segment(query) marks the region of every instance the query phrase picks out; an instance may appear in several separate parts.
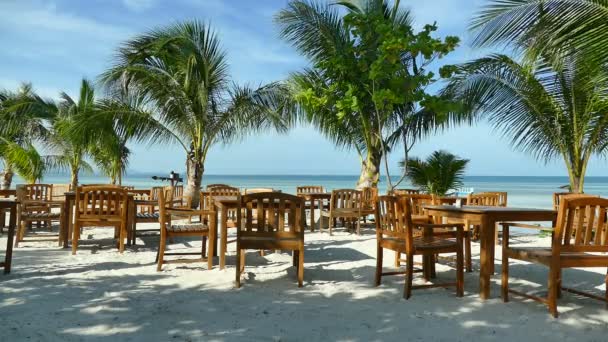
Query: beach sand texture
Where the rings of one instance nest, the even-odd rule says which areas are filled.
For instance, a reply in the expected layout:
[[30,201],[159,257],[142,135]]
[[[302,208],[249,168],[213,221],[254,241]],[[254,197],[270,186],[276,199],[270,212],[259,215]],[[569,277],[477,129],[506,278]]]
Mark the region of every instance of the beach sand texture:
[[[500,275],[493,276],[492,299],[482,302],[478,296],[478,245],[474,244],[474,272],[465,274],[465,298],[457,298],[453,289],[416,290],[409,301],[402,299],[403,281],[402,276],[384,277],[381,287],[373,287],[376,248],[374,231],[368,226],[360,237],[340,229],[333,235],[306,232],[304,287],[298,289],[289,254],[269,253],[264,257],[253,251],[248,253],[242,289],[234,288],[234,244],[229,245],[227,268],[221,271],[216,267],[209,272],[203,264],[165,265],[162,272],[157,272],[154,262],[159,238],[155,235],[138,238],[138,244],[120,255],[114,246],[111,230],[101,228],[85,229],[77,256],[72,256],[68,249],[57,248],[55,242],[26,242],[15,251],[13,272],[0,277],[0,341],[371,341],[468,341],[472,340],[491,341],[509,340],[606,341],[608,337],[608,312],[602,303],[565,293],[559,302],[560,318],[556,320],[550,317],[544,305],[515,297],[505,305],[499,298]],[[541,293],[546,290],[547,268],[513,261],[511,268],[511,286]],[[564,283],[602,295],[606,269],[584,270],[571,269],[564,272]],[[437,265],[438,278],[446,280],[455,277],[449,256]],[[199,251],[201,242],[194,239],[180,239],[169,245],[172,250],[191,248]],[[514,242],[531,245],[548,245],[549,239],[523,235]],[[392,267],[393,253],[385,251],[385,269]],[[500,253],[497,252],[497,273],[500,269]],[[6,234],[0,238],[3,247],[6,243]]]

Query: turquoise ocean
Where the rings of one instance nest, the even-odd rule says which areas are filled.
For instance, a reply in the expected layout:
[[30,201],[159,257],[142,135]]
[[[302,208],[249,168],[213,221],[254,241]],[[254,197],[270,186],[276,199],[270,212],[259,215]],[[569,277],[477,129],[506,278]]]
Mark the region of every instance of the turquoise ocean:
[[[566,191],[559,188],[569,183],[567,177],[513,176],[469,176],[464,179],[464,188],[472,188],[475,192],[490,191],[503,191],[508,192],[508,206],[519,207],[552,208],[552,193]],[[227,184],[244,189],[248,188],[269,187],[289,193],[295,193],[296,186],[303,185],[322,185],[328,190],[354,187],[358,178],[358,175],[203,175],[203,185],[215,183]],[[153,175],[166,175],[149,173],[133,173],[127,175],[123,181],[123,185],[132,185],[138,188],[165,185],[169,183],[151,179]],[[585,183],[585,193],[596,194],[603,196],[608,196],[608,177],[587,177]],[[43,183],[69,183],[69,177],[65,175],[48,175],[43,178]],[[107,183],[107,178],[99,176],[80,176],[80,183]],[[383,178],[379,186],[382,193],[386,190],[386,184]],[[18,184],[23,182],[16,176],[12,184]],[[411,187],[406,181],[399,186],[404,188]]]

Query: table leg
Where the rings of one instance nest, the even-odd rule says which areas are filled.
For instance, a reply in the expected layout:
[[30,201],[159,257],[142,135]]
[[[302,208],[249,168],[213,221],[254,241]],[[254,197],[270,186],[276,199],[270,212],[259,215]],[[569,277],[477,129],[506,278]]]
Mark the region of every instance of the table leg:
[[11,269],[12,256],[13,244],[13,239],[15,231],[16,223],[16,219],[17,213],[16,206],[12,206],[10,212],[7,241],[7,246],[5,254],[4,275],[10,273]]
[[130,199],[128,199],[127,212],[127,218],[126,231],[127,245],[134,245],[135,243],[135,236],[134,238],[135,230],[135,215],[134,200]]
[[311,197],[310,204],[310,231],[313,232],[314,232],[314,228],[315,222],[314,216],[315,198],[313,197]]
[[219,242],[218,225],[219,225],[218,210],[214,211],[214,221],[212,225],[214,232],[214,243],[213,256],[216,257],[218,256],[218,248]]
[[480,254],[480,298],[484,300],[489,298],[490,294],[490,279],[493,273],[494,259],[493,260],[494,250],[494,239],[495,223],[485,215],[481,216],[480,235],[480,243],[481,247]]
[[70,201],[67,197],[64,202],[63,213],[64,213],[64,217],[62,223],[62,230],[63,248],[68,248],[68,243],[72,218],[71,208]]
[[221,215],[221,231],[220,254],[219,256],[220,262],[219,261],[221,271],[225,268],[225,261],[227,246],[227,213],[228,211],[226,206],[222,206]]

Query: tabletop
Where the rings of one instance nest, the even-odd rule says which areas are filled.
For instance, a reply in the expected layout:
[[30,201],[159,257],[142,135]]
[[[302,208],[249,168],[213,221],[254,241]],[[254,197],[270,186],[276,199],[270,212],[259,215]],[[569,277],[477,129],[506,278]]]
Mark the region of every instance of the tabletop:
[[460,207],[451,205],[426,205],[422,208],[429,210],[433,210],[451,212],[476,213],[482,214],[487,213],[540,213],[555,214],[556,212],[550,209],[527,208],[511,207],[487,206],[467,206],[465,205]]

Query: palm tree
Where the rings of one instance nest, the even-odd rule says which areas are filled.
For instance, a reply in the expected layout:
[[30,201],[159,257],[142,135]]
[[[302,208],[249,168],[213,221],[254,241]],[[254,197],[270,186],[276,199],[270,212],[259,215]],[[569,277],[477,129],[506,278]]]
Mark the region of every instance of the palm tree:
[[22,84],[18,91],[10,91],[6,90],[0,91],[0,158],[4,166],[1,188],[6,189],[10,188],[13,175],[15,171],[29,182],[34,182],[42,177],[45,168],[44,159],[35,148],[34,143],[48,141],[50,134],[47,127],[54,117],[56,110],[54,102],[46,100],[37,95],[30,84]]
[[[466,159],[460,159],[456,156],[448,152],[439,150],[434,152],[424,161],[417,158],[413,158],[407,161],[408,168],[406,174],[413,185],[430,194],[439,196],[443,196],[451,190],[454,190],[462,186],[463,182],[464,172],[469,161]],[[400,162],[401,167],[405,166],[405,161]]]
[[[438,111],[421,105],[426,96],[425,87],[433,81],[426,69],[431,62],[449,52],[458,41],[456,37],[447,37],[445,43],[439,40],[428,43],[434,26],[427,26],[428,32],[424,32],[427,45],[412,32],[412,15],[399,6],[399,1],[390,2],[386,0],[342,1],[323,4],[307,0],[293,0],[275,17],[282,38],[289,42],[310,61],[311,67],[292,75],[291,79],[294,95],[304,120],[311,123],[338,146],[356,150],[361,160],[361,174],[357,183],[358,187],[378,186],[382,158],[399,142],[403,143],[407,152],[415,140],[448,123],[454,117],[437,115]],[[397,39],[420,42],[430,53],[417,53],[399,45],[400,41],[385,41],[383,34],[386,30],[402,33]],[[399,55],[394,58],[395,62],[383,64],[387,46],[399,46]],[[352,23],[356,19],[366,23],[364,28],[353,28]],[[383,109],[384,102],[381,98],[389,98],[390,105]],[[396,84],[397,91],[387,91]],[[374,62],[361,64],[362,60]],[[392,99],[404,97],[402,101]]]
[[274,127],[283,131],[289,126],[289,116],[279,110],[286,91],[281,85],[273,83],[255,88],[235,85],[230,81],[226,56],[215,33],[210,26],[198,21],[187,21],[152,31],[128,41],[119,49],[117,63],[101,77],[102,83],[115,89],[123,87],[129,92],[135,91],[146,97],[150,111],[136,113],[114,112],[114,117],[122,116],[132,130],[133,138],[141,140],[148,139],[155,142],[168,140],[175,141],[182,147],[186,156],[187,180],[185,194],[197,201],[207,155],[212,146],[218,143],[228,143],[249,133]]
[[92,167],[87,163],[85,159],[92,145],[87,131],[80,134],[73,134],[74,126],[78,125],[80,121],[87,117],[93,116],[97,109],[96,104],[94,87],[90,81],[82,79],[79,93],[79,97],[76,101],[64,92],[60,94],[61,101],[58,107],[58,113],[53,125],[53,133],[52,146],[60,153],[53,160],[53,168],[64,169],[69,169],[71,176],[70,181],[72,188],[78,187],[79,173],[83,171],[93,173]]
[[513,146],[531,154],[540,159],[547,161],[557,157],[563,159],[569,175],[571,192],[584,192],[584,178],[589,160],[592,155],[604,155],[608,150],[608,74],[605,66],[593,60],[585,60],[574,56],[566,57],[557,64],[541,58],[533,62],[519,62],[505,55],[492,55],[461,65],[457,73],[444,90],[446,94],[464,102],[467,111],[472,114],[487,116],[492,124],[510,138]]
[[479,46],[508,45],[520,47],[533,59],[540,55],[550,55],[559,59],[562,56],[574,53],[590,56],[604,62],[608,62],[608,1],[604,0],[491,0],[476,14],[471,24],[471,29],[475,34],[472,45]]

